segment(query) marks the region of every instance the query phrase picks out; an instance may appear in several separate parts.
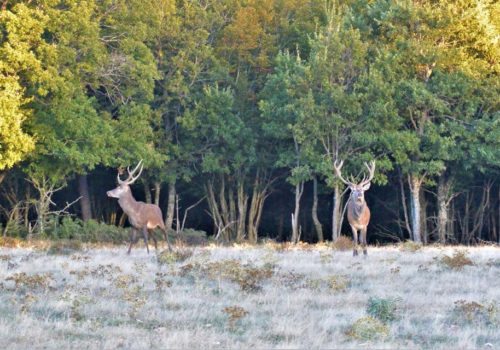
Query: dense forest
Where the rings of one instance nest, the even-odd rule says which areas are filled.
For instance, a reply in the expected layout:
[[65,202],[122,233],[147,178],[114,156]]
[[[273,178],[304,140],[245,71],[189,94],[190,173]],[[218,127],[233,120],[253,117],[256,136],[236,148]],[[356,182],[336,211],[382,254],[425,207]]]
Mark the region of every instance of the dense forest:
[[343,212],[350,192],[334,173],[335,161],[344,160],[343,176],[362,179],[365,162],[376,160],[375,178],[365,197],[373,215],[367,232],[371,243],[412,239],[417,242],[474,244],[486,241],[500,242],[500,2],[493,0],[137,0],[0,0],[0,235],[20,237],[56,237],[68,227],[127,225],[116,200],[106,198],[106,191],[116,187],[117,167],[134,167],[143,158],[144,172],[132,188],[135,198],[161,206],[169,230],[192,228],[219,236],[226,241],[247,241],[253,243],[262,238],[312,242],[336,239],[340,234],[351,235]]

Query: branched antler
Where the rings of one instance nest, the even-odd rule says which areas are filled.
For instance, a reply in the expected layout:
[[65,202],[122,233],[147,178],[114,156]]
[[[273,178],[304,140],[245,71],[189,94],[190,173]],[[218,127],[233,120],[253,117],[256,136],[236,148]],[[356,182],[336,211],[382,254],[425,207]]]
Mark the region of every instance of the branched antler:
[[[128,177],[125,181],[120,179],[120,175],[123,173],[123,169],[120,167],[118,170],[117,179],[119,184],[124,185],[129,185],[133,183],[138,179],[141,174],[143,170],[143,165],[141,165],[143,160],[141,159],[135,168],[134,168],[131,172],[129,167],[127,167]],[[136,171],[138,170],[139,166],[141,166],[138,174],[135,176]]]

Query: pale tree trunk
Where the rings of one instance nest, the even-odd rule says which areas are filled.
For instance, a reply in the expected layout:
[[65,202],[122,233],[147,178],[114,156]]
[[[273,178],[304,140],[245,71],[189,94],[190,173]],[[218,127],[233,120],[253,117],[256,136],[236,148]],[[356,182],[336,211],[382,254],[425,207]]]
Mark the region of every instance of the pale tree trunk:
[[154,185],[155,193],[154,200],[154,204],[158,206],[159,206],[160,198],[161,187],[161,183],[157,182],[155,182]]
[[439,177],[438,183],[437,194],[438,215],[437,222],[437,228],[439,240],[440,244],[446,244],[448,234],[447,230],[449,227],[449,205],[453,197],[450,193],[452,181],[444,174]]
[[427,200],[424,193],[424,189],[421,185],[420,190],[420,197],[419,195],[420,203],[420,218],[421,224],[420,223],[421,232],[421,240],[424,245],[427,245],[429,236],[428,237],[427,216]]
[[332,221],[332,241],[334,242],[339,237],[341,228],[339,227],[341,219],[341,214],[340,210],[341,206],[341,195],[340,190],[338,185],[335,185],[334,190],[333,198]]
[[88,178],[87,175],[79,174],[77,176],[78,184],[78,188],[80,199],[81,212],[82,216],[82,220],[87,221],[92,219],[91,203],[90,198],[88,182]]
[[[245,194],[243,180],[238,184],[237,193],[238,217],[236,220],[237,222],[237,226],[236,237],[238,242],[243,241],[245,234],[245,229],[246,217],[248,202],[248,196],[249,195]],[[256,242],[251,242],[254,243]]]
[[208,181],[205,187],[205,190],[210,213],[213,219],[216,238],[218,238],[217,236],[223,228],[224,224],[218,206],[215,196],[214,185],[212,181]]
[[143,180],[143,187],[145,195],[145,199],[146,203],[151,204],[152,202],[151,190],[150,189],[149,182],[145,180]]
[[312,214],[312,218],[318,238],[318,242],[323,242],[324,238],[323,236],[323,232],[321,223],[318,218],[318,199],[317,186],[317,184],[318,186],[316,174],[313,178],[313,199]]
[[304,181],[300,181],[296,184],[295,189],[295,209],[293,214],[292,215],[292,237],[291,241],[294,243],[298,242],[300,238],[299,217],[300,211],[300,200],[302,196],[304,187]]
[[409,234],[410,241],[411,240],[413,240],[413,235],[410,224],[409,220],[405,191],[404,186],[403,177],[400,170],[399,175],[400,184],[401,198],[402,204],[404,217],[405,221],[405,226]]
[[173,181],[168,184],[168,198],[166,215],[165,220],[165,224],[167,232],[171,232],[173,229],[173,223],[175,208],[176,189],[175,185],[175,181]]
[[269,195],[271,186],[274,181],[271,177],[267,177],[266,175],[262,176],[260,171],[257,171],[255,176],[254,183],[252,191],[252,198],[250,204],[250,208],[248,214],[248,220],[247,231],[250,242],[256,243],[258,239],[258,229],[260,224],[262,213],[263,208],[265,201]]
[[412,175],[408,175],[408,179],[410,188],[410,195],[411,217],[411,222],[412,226],[413,238],[414,242],[421,243],[421,210],[420,195],[421,189],[422,179]]

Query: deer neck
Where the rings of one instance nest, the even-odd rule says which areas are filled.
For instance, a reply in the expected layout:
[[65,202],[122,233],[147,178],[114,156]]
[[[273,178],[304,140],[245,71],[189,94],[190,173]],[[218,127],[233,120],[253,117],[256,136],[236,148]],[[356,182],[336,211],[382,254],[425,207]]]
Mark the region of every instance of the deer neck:
[[359,203],[352,198],[351,198],[349,202],[349,207],[351,211],[353,218],[357,220],[358,219],[362,216],[366,208],[366,202],[364,201]]
[[125,213],[129,216],[134,213],[137,212],[138,207],[138,203],[132,195],[133,194],[129,191],[119,198],[118,202],[121,207]]

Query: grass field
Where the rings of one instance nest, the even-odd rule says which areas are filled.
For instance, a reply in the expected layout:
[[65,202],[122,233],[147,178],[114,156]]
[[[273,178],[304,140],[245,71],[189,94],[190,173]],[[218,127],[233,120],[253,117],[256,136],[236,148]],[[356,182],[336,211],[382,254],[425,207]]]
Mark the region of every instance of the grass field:
[[292,246],[269,244],[261,246],[208,247],[178,249],[176,254],[148,254],[139,244],[128,257],[125,246],[106,248],[87,248],[68,254],[49,254],[45,248],[0,248],[0,348],[190,348],[407,348],[484,349],[500,347],[499,315],[500,297],[500,247],[436,247],[420,248],[409,245],[370,248],[368,257],[353,257],[351,251],[340,251],[328,246]]

